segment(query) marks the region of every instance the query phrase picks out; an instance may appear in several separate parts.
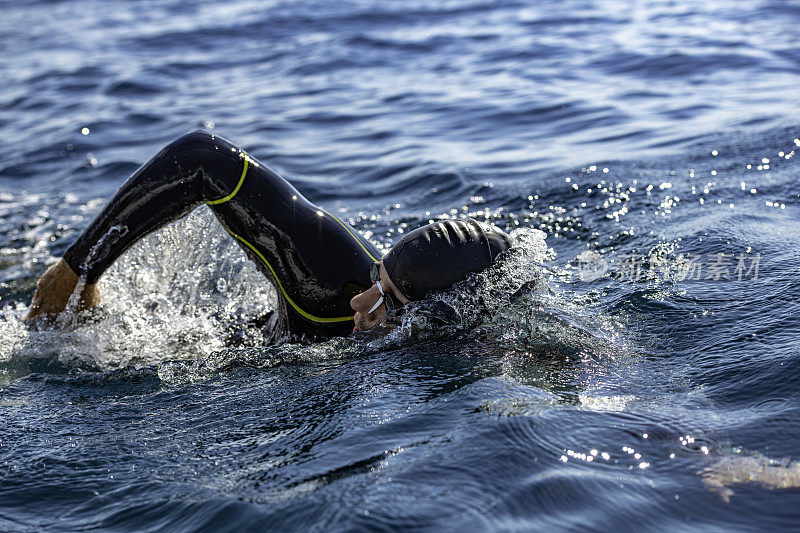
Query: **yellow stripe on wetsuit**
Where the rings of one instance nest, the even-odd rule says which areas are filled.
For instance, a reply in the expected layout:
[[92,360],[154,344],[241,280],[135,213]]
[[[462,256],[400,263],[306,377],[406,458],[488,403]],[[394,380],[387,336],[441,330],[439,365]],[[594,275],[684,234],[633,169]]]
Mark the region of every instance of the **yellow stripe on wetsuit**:
[[243,168],[240,178],[236,186],[232,192],[228,195],[222,198],[215,200],[206,202],[207,205],[214,205],[223,203],[228,201],[234,197],[238,192],[242,185],[246,176],[249,166],[249,158],[246,153],[243,153],[243,157],[244,161]]
[[378,262],[380,260],[375,258],[356,235],[352,232],[351,228],[336,217],[328,212],[324,210],[322,210],[342,226],[356,241],[365,252],[374,262]]
[[243,243],[255,253],[266,265],[274,277],[286,301],[300,314],[311,321],[323,323],[331,323],[348,321],[352,321],[354,316],[331,318],[317,317],[301,309],[290,297],[284,288],[274,269],[263,255],[249,242],[240,236],[228,230],[231,235]]
[[[320,323],[332,323],[350,321],[354,320],[354,316],[338,317],[333,318],[319,317],[310,314],[299,307],[288,294],[281,282],[275,270],[260,251],[252,244],[242,237],[225,228],[228,233],[251,249],[264,263],[268,268],[272,274],[282,294],[286,300],[300,315],[309,320]],[[249,157],[244,153],[244,163],[242,173],[238,183],[232,192],[228,195],[222,198],[215,200],[206,202],[207,205],[217,205],[231,200],[239,191],[243,183],[247,173],[249,165]],[[354,234],[350,228],[337,218],[326,211],[326,213],[339,223],[356,241],[361,247],[374,261],[378,261]]]

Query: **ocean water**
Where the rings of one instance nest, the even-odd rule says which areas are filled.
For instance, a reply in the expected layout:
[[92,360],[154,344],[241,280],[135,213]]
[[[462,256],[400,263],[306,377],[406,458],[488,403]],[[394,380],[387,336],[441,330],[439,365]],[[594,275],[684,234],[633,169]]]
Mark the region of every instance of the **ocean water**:
[[[326,530],[793,530],[800,518],[800,204],[797,185],[800,180],[800,3],[791,0],[491,1],[197,1],[6,0],[0,4],[0,353],[0,531]],[[458,328],[373,339],[358,336],[314,344],[264,346],[254,320],[275,305],[275,293],[204,208],[140,242],[102,278],[103,306],[81,316],[66,314],[56,328],[31,330],[20,321],[41,271],[56,260],[127,176],[169,141],[195,128],[224,136],[290,179],[306,196],[343,218],[385,250],[407,230],[437,219],[470,216],[491,221],[514,235],[515,251],[505,264],[437,297],[452,303],[462,319]]]

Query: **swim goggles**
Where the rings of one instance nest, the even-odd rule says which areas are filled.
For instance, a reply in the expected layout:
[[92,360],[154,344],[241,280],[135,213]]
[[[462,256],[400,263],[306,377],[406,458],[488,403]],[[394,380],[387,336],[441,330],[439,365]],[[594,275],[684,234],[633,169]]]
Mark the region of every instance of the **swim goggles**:
[[379,263],[375,262],[370,267],[370,280],[377,286],[381,296],[369,311],[370,314],[375,311],[381,304],[385,302],[387,314],[395,309],[391,296],[389,294],[385,293],[380,281],[380,270]]

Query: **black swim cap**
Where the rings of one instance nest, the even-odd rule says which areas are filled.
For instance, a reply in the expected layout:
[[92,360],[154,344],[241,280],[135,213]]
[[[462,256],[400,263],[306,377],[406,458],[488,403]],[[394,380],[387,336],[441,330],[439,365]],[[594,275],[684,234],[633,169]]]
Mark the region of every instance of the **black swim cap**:
[[407,234],[397,242],[383,259],[383,264],[390,278],[397,288],[410,300],[422,300],[429,291],[446,289],[455,283],[466,279],[470,273],[479,272],[492,265],[499,254],[507,250],[511,245],[511,239],[501,230],[491,225],[470,218],[462,220],[446,220],[426,225]]

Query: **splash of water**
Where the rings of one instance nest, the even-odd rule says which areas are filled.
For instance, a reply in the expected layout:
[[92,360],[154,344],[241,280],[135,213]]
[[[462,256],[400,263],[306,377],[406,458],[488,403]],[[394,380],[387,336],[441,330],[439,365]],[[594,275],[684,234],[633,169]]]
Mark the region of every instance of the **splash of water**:
[[0,315],[0,361],[16,361],[53,359],[67,366],[105,370],[133,365],[155,364],[165,360],[190,359],[206,356],[224,347],[226,339],[235,333],[238,343],[255,346],[262,339],[260,330],[252,322],[275,308],[276,296],[271,286],[206,211],[199,211],[143,239],[122,256],[106,273],[100,282],[101,306],[79,313],[69,310],[61,315],[56,327],[33,330],[26,328],[21,320],[25,310],[25,305],[6,306]]
[[[448,290],[432,295],[423,302],[407,304],[399,326],[392,329],[377,328],[348,338],[338,338],[312,344],[286,344],[270,347],[228,348],[193,361],[167,361],[159,366],[158,373],[163,382],[179,383],[201,379],[223,369],[238,366],[265,368],[288,363],[316,363],[347,359],[383,352],[403,351],[424,342],[441,340],[468,332],[471,338],[486,332],[502,341],[502,333],[508,330],[507,315],[500,315],[499,310],[509,307],[513,309],[515,324],[523,322],[529,302],[517,298],[511,301],[516,293],[525,293],[531,298],[549,290],[541,265],[548,253],[544,233],[538,230],[526,229],[511,233],[515,244],[512,252],[503,261],[487,271],[477,274]],[[425,324],[431,305],[444,304],[455,314],[455,320],[444,326],[432,323]]]
[[[599,338],[615,344],[619,340],[618,327],[610,318],[589,307],[574,302],[551,286],[550,279],[558,274],[547,268],[546,262],[552,258],[552,251],[547,246],[544,232],[530,228],[518,228],[510,233],[515,243],[504,259],[485,271],[477,274],[447,290],[433,295],[424,303],[411,304],[395,337],[413,332],[421,321],[425,324],[424,313],[433,301],[452,310],[455,317],[453,332],[480,330],[481,335],[503,343],[509,352],[530,353],[546,348],[550,351],[569,353],[584,350],[596,350]],[[420,332],[422,337],[441,334],[434,328]]]
[[[469,332],[470,338],[490,339],[510,353],[529,354],[539,350],[571,352],[594,350],[607,322],[551,290],[544,262],[551,257],[543,231],[519,228],[511,233],[515,244],[505,260],[446,291],[434,295],[424,304],[410,304],[400,327],[386,335],[349,339],[337,339],[312,345],[287,344],[276,347],[263,347],[263,333],[256,324],[257,318],[275,309],[276,292],[206,211],[200,211],[143,239],[115,263],[100,282],[102,304],[97,308],[78,313],[71,309],[61,315],[57,327],[36,331],[27,329],[21,321],[26,306],[6,307],[0,315],[0,361],[53,360],[67,367],[103,370],[155,364],[161,381],[174,383],[198,379],[230,366],[268,367],[289,362],[310,362],[351,357],[395,349],[414,343]],[[456,321],[447,327],[416,328],[430,302],[445,304],[455,313]],[[228,342],[234,332],[237,340],[235,349]]]

